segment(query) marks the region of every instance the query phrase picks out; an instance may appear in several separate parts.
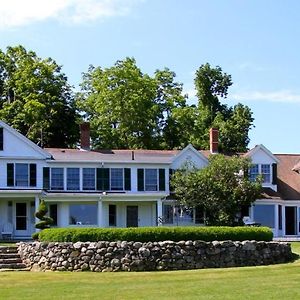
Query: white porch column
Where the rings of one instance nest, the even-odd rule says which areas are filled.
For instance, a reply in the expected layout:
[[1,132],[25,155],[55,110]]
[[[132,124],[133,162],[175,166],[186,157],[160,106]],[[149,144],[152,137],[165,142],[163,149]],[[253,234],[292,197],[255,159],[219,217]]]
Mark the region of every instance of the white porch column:
[[104,227],[103,218],[103,204],[102,199],[101,197],[98,201],[98,211],[97,215],[98,219],[98,227]]
[[[39,204],[40,204],[40,200],[38,196],[36,194],[35,199],[35,212],[39,211],[38,210]],[[39,222],[39,220],[36,216],[35,219],[35,223]],[[35,227],[35,232],[37,232],[40,230],[36,228]]]
[[158,226],[162,226],[163,217],[162,206],[162,199],[158,199],[157,202],[157,224]]
[[274,207],[274,224],[275,222],[274,227],[274,235],[276,238],[279,234],[278,219],[279,219],[278,212],[278,204],[275,204]]

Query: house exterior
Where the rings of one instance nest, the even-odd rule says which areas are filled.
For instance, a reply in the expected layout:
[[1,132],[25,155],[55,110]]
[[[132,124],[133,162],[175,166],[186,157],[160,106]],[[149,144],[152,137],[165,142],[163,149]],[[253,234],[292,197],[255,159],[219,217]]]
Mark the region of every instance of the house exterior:
[[[218,131],[211,130],[211,151],[198,151],[190,145],[182,150],[161,151],[153,150],[113,150],[93,151],[89,149],[89,126],[85,122],[81,127],[81,149],[41,148],[0,120],[0,229],[12,223],[14,239],[25,239],[35,232],[35,213],[42,198],[48,204],[50,216],[54,219],[54,226],[61,227],[133,227],[166,225],[170,226],[187,225],[203,225],[203,212],[178,206],[170,191],[169,179],[173,171],[179,168],[188,161],[192,162],[198,169],[207,166],[209,155],[217,152],[218,140]],[[275,236],[299,235],[300,207],[300,164],[300,155],[274,155],[261,144],[243,155],[251,158],[253,165],[250,171],[250,178],[254,179],[259,174],[263,175],[264,197],[257,200],[247,213],[253,221],[271,227]]]

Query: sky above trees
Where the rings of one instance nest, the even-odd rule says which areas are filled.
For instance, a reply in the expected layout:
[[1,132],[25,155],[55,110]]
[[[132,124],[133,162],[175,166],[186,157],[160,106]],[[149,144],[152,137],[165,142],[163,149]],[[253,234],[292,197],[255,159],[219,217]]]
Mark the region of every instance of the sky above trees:
[[298,15],[300,4],[297,0],[286,1],[232,0],[225,1],[219,0],[208,1],[194,0],[185,1],[159,0],[113,0],[109,1],[93,0],[39,1],[35,0],[19,1],[1,1],[0,40],[0,49],[5,50],[7,46],[24,45],[26,49],[35,51],[40,58],[52,57],[59,64],[71,83],[79,90],[79,84],[82,79],[82,72],[87,72],[89,64],[104,67],[110,67],[118,60],[128,57],[134,57],[142,71],[152,76],[157,68],[161,70],[166,67],[177,74],[177,81],[182,82],[191,102],[196,103],[194,84],[195,72],[203,64],[207,62],[214,66],[219,65],[225,73],[231,74],[233,83],[225,103],[232,105],[241,102],[249,106],[253,112],[255,128],[250,131],[251,146],[262,143],[273,152],[300,152],[300,139],[295,139],[300,125],[299,113],[300,101],[300,62],[298,58],[300,22]]

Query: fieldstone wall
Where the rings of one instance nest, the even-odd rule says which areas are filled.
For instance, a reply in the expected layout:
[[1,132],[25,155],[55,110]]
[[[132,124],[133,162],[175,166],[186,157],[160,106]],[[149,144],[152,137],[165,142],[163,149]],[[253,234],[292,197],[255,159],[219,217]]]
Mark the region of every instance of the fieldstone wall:
[[18,244],[18,250],[24,263],[34,271],[44,271],[48,270],[59,271],[92,271],[99,272],[122,271],[178,270],[191,269],[229,267],[265,265],[270,264],[283,263],[291,260],[292,256],[290,244],[279,242],[267,242],[245,241],[241,242],[225,241],[215,241],[211,242],[195,241],[185,241],[175,242],[169,241],[144,243],[123,241],[115,242],[99,241],[101,242],[51,243],[40,242],[22,243]]

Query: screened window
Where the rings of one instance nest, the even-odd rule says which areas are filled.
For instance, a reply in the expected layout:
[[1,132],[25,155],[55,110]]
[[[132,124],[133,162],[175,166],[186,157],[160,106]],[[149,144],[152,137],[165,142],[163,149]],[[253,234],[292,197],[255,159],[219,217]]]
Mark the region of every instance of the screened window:
[[95,190],[95,168],[83,168],[83,190]]
[[261,173],[263,178],[263,182],[266,183],[270,183],[271,173],[270,169],[270,165],[268,164],[262,164],[261,167]]
[[64,188],[64,169],[62,168],[51,168],[51,189],[54,190],[63,190]]
[[123,184],[123,169],[121,168],[112,168],[111,171],[111,190],[122,190],[124,189]]
[[273,228],[275,227],[275,220],[274,216],[275,206],[273,205],[255,205],[254,208],[254,220],[256,223],[260,223],[263,226],[267,226]]
[[15,173],[16,171],[15,178],[15,184],[16,186],[20,186],[27,187],[29,184],[29,177],[28,164],[18,163],[16,164],[15,165]]
[[79,190],[80,188],[80,181],[79,176],[80,178],[79,168],[67,168],[67,190]]
[[157,183],[157,169],[145,169],[145,190],[148,191],[157,191],[158,184]]
[[69,206],[69,224],[72,225],[96,225],[97,223],[97,204],[72,204],[70,205]]
[[251,182],[252,180],[252,182],[256,180],[256,179],[259,174],[259,168],[258,164],[255,164],[250,167],[250,171],[249,178]]

